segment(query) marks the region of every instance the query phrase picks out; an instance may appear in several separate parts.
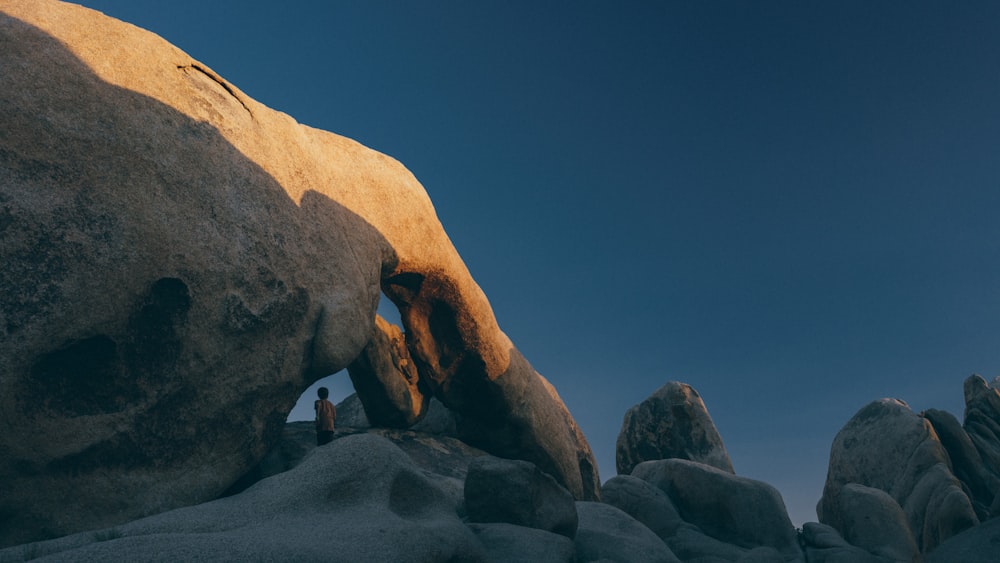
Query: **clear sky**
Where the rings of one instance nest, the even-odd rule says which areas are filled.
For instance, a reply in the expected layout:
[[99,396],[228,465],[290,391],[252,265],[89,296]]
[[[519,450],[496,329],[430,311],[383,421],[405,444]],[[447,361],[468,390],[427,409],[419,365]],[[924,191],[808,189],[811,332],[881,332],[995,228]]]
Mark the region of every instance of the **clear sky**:
[[[428,1],[82,0],[83,4],[158,33],[258,100],[309,125],[345,135],[402,161],[425,186],[450,237],[493,305],[500,325],[539,372],[554,383],[595,450],[603,481],[615,475],[614,444],[625,411],[671,379],[690,383],[703,395],[739,474],[769,482],[782,492],[794,523],[815,520],[832,439],[859,408],[880,397],[900,397],[917,411],[934,406],[963,417],[962,381],[973,372],[992,379],[1000,365],[1000,2],[766,2]],[[349,392],[347,374],[333,376],[334,399]]]

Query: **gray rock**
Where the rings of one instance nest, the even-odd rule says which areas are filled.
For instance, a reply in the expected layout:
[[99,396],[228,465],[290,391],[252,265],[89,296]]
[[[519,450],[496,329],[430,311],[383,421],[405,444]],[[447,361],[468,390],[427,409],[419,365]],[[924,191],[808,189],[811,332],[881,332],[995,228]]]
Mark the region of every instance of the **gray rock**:
[[917,561],[920,557],[920,552],[909,526],[906,515],[896,501],[882,490],[852,483],[844,486],[841,492],[839,505],[842,512],[841,518],[844,524],[843,538],[850,544],[892,561]]
[[489,555],[489,561],[512,563],[560,562],[571,563],[575,561],[575,545],[573,540],[564,536],[537,529],[502,523],[472,523],[469,527],[483,544]]
[[806,559],[809,563],[895,563],[886,559],[874,555],[858,547],[850,545],[833,527],[815,522],[808,522],[803,525],[801,537],[804,544]]
[[83,533],[28,546],[20,546],[0,551],[0,561],[29,551],[50,561],[346,561],[487,561],[487,553],[473,532],[458,518],[447,495],[397,447],[381,437],[360,433],[315,449],[294,469],[262,481],[240,494],[203,504],[171,511],[100,531]]
[[903,505],[903,509],[908,513],[919,513],[923,508],[930,517],[925,518],[919,531],[925,550],[966,529],[978,525],[979,521],[974,509],[970,505],[970,501],[965,488],[956,485],[956,479],[945,464],[935,464],[926,470]]
[[[984,470],[1000,481],[1000,377],[988,383],[978,375],[972,375],[964,382],[964,391],[966,407],[964,429],[980,455]],[[1000,491],[995,488],[991,491],[995,497],[1000,495]]]
[[[477,458],[490,456],[485,452],[471,447],[453,438],[393,429],[360,429],[340,427],[334,432],[334,441],[358,434],[367,433],[387,439],[406,453],[414,464],[427,474],[433,474],[438,487],[447,493],[459,514],[464,514],[464,482],[469,464]],[[293,422],[287,424],[281,442],[253,469],[244,476],[227,492],[226,496],[238,493],[260,480],[289,470],[298,465],[305,456],[316,447],[314,426],[312,422]]]
[[602,501],[625,512],[647,527],[661,538],[665,540],[675,534],[679,526],[683,525],[683,521],[667,495],[657,487],[637,477],[619,475],[607,481],[603,486],[601,491]]
[[428,434],[458,438],[456,415],[446,407],[436,398],[431,398],[428,407],[426,415],[420,421],[413,425],[410,429],[414,431]]
[[681,563],[668,546],[649,529],[619,509],[603,503],[582,501],[575,504],[579,515],[579,525],[575,540],[577,559],[580,563],[596,562],[603,559],[624,563]]
[[705,534],[695,526],[686,524],[679,527],[673,536],[667,539],[667,543],[675,555],[685,562],[695,561],[702,562],[731,562],[736,561],[750,550],[724,542]]
[[1000,518],[993,518],[976,527],[964,531],[943,542],[933,551],[926,556],[925,563],[996,563],[1000,558]]
[[464,487],[465,509],[470,521],[478,523],[506,523],[543,530],[573,538],[576,532],[578,520],[574,498],[550,476],[542,472],[535,466],[528,462],[487,457],[474,459],[469,465]]
[[820,521],[836,528],[846,537],[846,513],[840,506],[840,496],[846,484],[855,483],[885,491],[902,507],[921,552],[927,552],[948,536],[977,521],[971,501],[964,494],[961,483],[950,472],[948,454],[934,432],[929,421],[913,413],[905,403],[891,399],[882,399],[871,403],[859,411],[838,433],[832,446],[828,474],[822,497],[817,508]]
[[[0,67],[22,71],[5,73],[0,96],[0,383],[0,477],[0,546],[121,522],[217,497],[263,458],[280,439],[287,414],[309,384],[352,363],[371,339],[381,291],[399,308],[409,353],[423,383],[468,422],[462,438],[499,456],[531,460],[582,499],[597,492],[589,470],[596,466],[573,420],[501,330],[487,300],[444,231],[425,190],[399,162],[342,137],[297,124],[291,117],[263,106],[183,52],[148,32],[67,2],[15,0],[0,6]],[[58,435],[60,440],[36,441],[38,435]]]
[[675,458],[694,461],[713,466],[733,474],[733,467],[721,438],[699,394],[689,385],[678,382],[668,382],[642,402],[627,411],[616,443],[616,462],[618,474],[628,475],[636,465],[644,461]]
[[965,485],[976,509],[977,515],[981,520],[989,519],[990,507],[996,494],[1000,489],[1000,479],[988,469],[975,446],[956,418],[948,412],[930,408],[922,414],[932,425],[938,437],[948,454],[953,474]]
[[[414,431],[428,434],[452,437],[457,437],[456,415],[446,407],[437,398],[432,397],[429,402],[426,414],[422,419],[409,428]],[[360,399],[356,393],[350,395],[336,405],[337,411],[337,425],[341,427],[347,427],[365,429],[373,427],[367,417]]]
[[377,315],[372,337],[359,356],[347,367],[348,373],[364,409],[367,418],[373,426],[406,429],[422,419],[427,413],[429,397],[420,384],[416,366],[411,359],[401,329]]
[[368,419],[361,401],[355,392],[336,405],[337,415],[335,425],[338,428],[346,428],[366,429],[372,426]]
[[735,563],[786,563],[786,558],[779,552],[773,548],[762,546],[749,550],[738,558]]
[[781,497],[777,490],[766,483],[738,476],[707,465],[679,459],[642,462],[634,468],[633,476],[644,480],[661,489],[670,498],[683,520],[696,526],[704,533],[720,541],[749,549],[761,546],[774,548],[791,560],[802,556],[796,531],[792,525]]

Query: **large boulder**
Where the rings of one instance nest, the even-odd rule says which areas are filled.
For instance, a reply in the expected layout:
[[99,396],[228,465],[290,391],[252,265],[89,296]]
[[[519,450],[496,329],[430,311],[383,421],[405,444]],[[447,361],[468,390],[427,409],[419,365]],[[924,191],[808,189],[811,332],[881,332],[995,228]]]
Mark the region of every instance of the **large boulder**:
[[912,533],[921,552],[928,552],[946,538],[979,522],[974,509],[959,480],[951,473],[949,457],[928,420],[912,412],[904,402],[893,399],[883,399],[871,403],[860,410],[838,433],[831,448],[828,475],[817,511],[821,523],[830,524],[846,537],[849,524],[843,504],[843,492],[846,485],[853,483],[883,490],[903,509]]
[[326,446],[314,448],[298,466],[288,472],[266,479],[237,495],[194,506],[178,509],[95,532],[86,532],[49,541],[0,551],[0,560],[12,560],[26,554],[52,561],[293,561],[488,561],[488,555],[479,539],[459,518],[447,493],[439,488],[433,476],[417,467],[404,452],[385,439],[364,433],[339,439]]
[[646,481],[633,476],[618,475],[604,483],[601,492],[602,502],[620,509],[646,526],[660,538],[666,540],[675,535],[678,529],[684,523],[670,499],[662,490]]
[[841,492],[839,506],[843,513],[844,531],[843,536],[846,541],[875,555],[894,561],[918,561],[920,555],[906,516],[902,509],[894,499],[882,490],[852,483],[844,486]]
[[774,548],[789,560],[802,559],[796,531],[789,518],[783,501],[778,491],[766,483],[735,475],[708,465],[681,459],[642,462],[634,468],[632,476],[646,481],[663,491],[671,500],[684,522],[694,525],[702,532],[718,541],[744,549],[763,547]]
[[648,528],[624,512],[610,505],[598,502],[576,502],[579,517],[579,527],[575,538],[577,561],[581,563],[605,561],[656,563],[681,563],[671,549]]
[[0,546],[117,523],[217,497],[278,442],[288,411],[311,382],[350,365],[372,339],[380,289],[399,307],[408,352],[423,385],[463,418],[463,439],[500,456],[530,460],[580,498],[597,495],[590,469],[597,466],[566,410],[500,329],[487,300],[446,235],[422,186],[400,163],[350,140],[305,126],[256,102],[203,64],[150,33],[79,6],[48,0],[7,0],[0,7],[0,269]]
[[551,477],[543,473],[531,463],[490,457],[482,457],[475,460],[469,465],[464,485],[465,510],[471,523],[505,523],[542,530],[573,538],[576,532],[578,519],[574,498]]
[[722,440],[699,394],[689,385],[678,382],[668,382],[643,401],[626,412],[616,445],[616,466],[619,474],[628,475],[637,464],[646,461],[675,458],[696,461],[734,474],[733,467]]

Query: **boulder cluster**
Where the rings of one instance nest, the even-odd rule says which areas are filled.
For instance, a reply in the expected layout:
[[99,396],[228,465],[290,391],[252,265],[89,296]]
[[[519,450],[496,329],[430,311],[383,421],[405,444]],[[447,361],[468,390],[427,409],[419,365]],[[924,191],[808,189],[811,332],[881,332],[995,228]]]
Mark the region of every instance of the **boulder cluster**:
[[[338,404],[340,426],[332,443],[316,448],[312,422],[287,423],[280,443],[222,498],[107,528],[0,550],[0,561],[41,560],[203,560],[597,562],[800,562],[804,563],[979,562],[996,561],[1000,519],[995,518],[997,466],[982,462],[1000,443],[990,427],[1000,427],[1000,377],[991,384],[974,375],[966,381],[968,407],[965,426],[950,426],[947,448],[931,420],[946,416],[939,411],[914,415],[901,401],[884,399],[867,405],[844,426],[833,445],[827,485],[817,511],[821,521],[794,528],[777,489],[716,466],[732,467],[719,438],[709,452],[692,446],[706,435],[719,436],[703,402],[691,386],[671,381],[626,414],[618,440],[619,447],[656,453],[654,457],[638,457],[632,470],[605,481],[599,500],[579,501],[559,482],[530,462],[495,457],[455,438],[454,413],[432,398],[419,431],[372,426],[357,394]],[[636,426],[636,412],[659,412],[643,420],[654,427],[698,429],[691,436],[650,434]],[[978,494],[967,483],[969,474],[984,482]],[[695,449],[715,464],[689,459]],[[962,444],[962,458],[956,459],[954,444]]]

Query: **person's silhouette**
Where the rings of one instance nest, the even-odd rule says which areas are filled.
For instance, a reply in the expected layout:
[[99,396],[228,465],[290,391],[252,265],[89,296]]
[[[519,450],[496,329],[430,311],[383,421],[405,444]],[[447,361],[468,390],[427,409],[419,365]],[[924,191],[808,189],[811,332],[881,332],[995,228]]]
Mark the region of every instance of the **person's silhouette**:
[[333,438],[334,423],[336,416],[336,409],[332,403],[328,400],[329,392],[326,387],[319,387],[318,392],[319,399],[315,403],[314,407],[316,412],[315,418],[317,435],[317,446],[329,443]]

